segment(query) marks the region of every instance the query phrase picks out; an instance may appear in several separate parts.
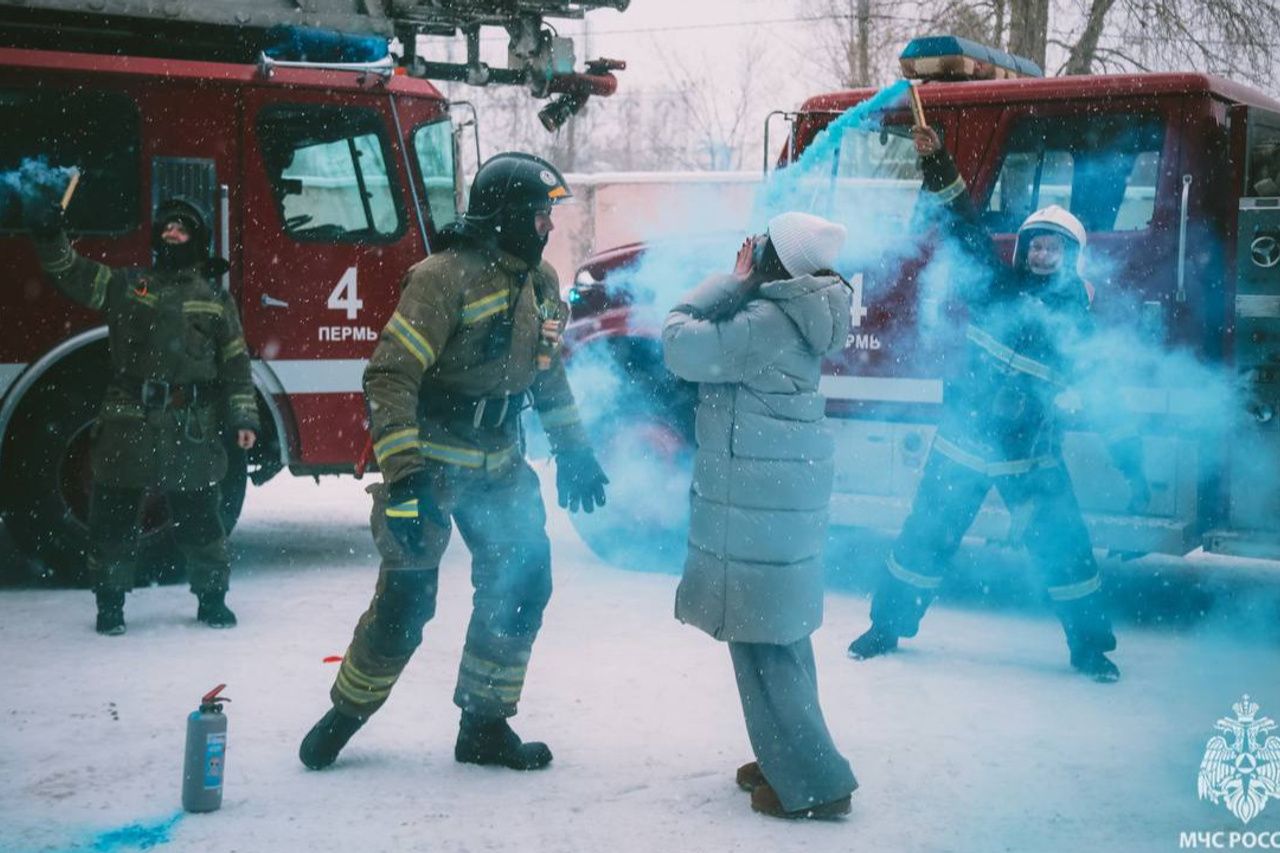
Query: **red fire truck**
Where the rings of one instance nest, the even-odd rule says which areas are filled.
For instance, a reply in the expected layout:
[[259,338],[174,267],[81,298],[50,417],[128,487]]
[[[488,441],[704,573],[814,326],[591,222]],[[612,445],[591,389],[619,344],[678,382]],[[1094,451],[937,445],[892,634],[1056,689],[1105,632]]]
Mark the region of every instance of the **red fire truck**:
[[[240,305],[264,430],[248,458],[231,447],[233,463],[223,486],[225,520],[235,523],[249,479],[260,484],[284,469],[299,475],[361,472],[370,459],[361,382],[363,367],[397,301],[400,275],[428,252],[438,229],[456,218],[460,196],[452,105],[425,78],[527,85],[535,96],[555,96],[541,116],[548,128],[560,125],[591,95],[608,95],[616,85],[609,60],[588,64],[587,73],[574,73],[572,44],[543,27],[542,16],[577,17],[595,7],[626,8],[629,0],[459,3],[335,1],[297,6],[236,0],[112,5],[46,0],[0,3],[0,138],[0,503],[6,532],[37,564],[70,581],[84,563],[88,490],[87,437],[108,378],[107,331],[100,317],[60,296],[44,282],[20,218],[26,192],[60,192],[70,166],[81,176],[67,213],[79,252],[115,267],[150,265],[150,214],[160,200],[177,194],[195,202],[216,225],[216,251],[231,262],[225,284]],[[459,29],[468,39],[466,63],[427,62],[415,52],[417,35],[453,35]],[[480,62],[479,33],[486,26],[503,26],[510,36],[508,69]],[[163,504],[147,507],[144,542],[158,555],[166,555]],[[358,53],[384,54],[391,35],[405,42],[401,61]],[[330,27],[328,31],[270,29],[282,24]],[[356,40],[333,30],[373,36]]]
[[[1046,78],[1028,75],[1027,62],[956,39],[918,39],[903,53],[906,75],[929,80],[916,86],[926,116],[956,160],[984,222],[1008,260],[1018,224],[1031,210],[1054,202],[1070,209],[1087,226],[1098,313],[1153,349],[1188,359],[1197,369],[1115,388],[1115,405],[1126,407],[1142,428],[1153,500],[1141,516],[1127,513],[1127,491],[1099,439],[1082,423],[1066,437],[1066,456],[1097,547],[1128,553],[1186,554],[1193,549],[1280,556],[1280,254],[1280,101],[1222,78],[1190,73]],[[944,378],[960,341],[944,332],[964,308],[932,296],[924,283],[931,248],[923,232],[914,251],[841,270],[855,286],[854,329],[844,353],[825,364],[822,386],[838,449],[833,524],[895,531],[906,517],[941,408]],[[645,304],[644,264],[657,247],[635,244],[601,252],[580,265],[571,293],[573,362],[614,364],[635,393],[623,416],[600,419],[603,444],[672,468],[667,479],[686,483],[693,394],[663,370],[657,332],[662,313]],[[787,118],[790,130],[778,164],[784,175],[822,143],[826,161],[805,164],[810,175],[826,176],[814,186],[806,208],[849,223],[852,243],[868,232],[867,213],[843,205],[864,202],[871,184],[882,194],[876,214],[908,228],[922,184],[908,130],[913,120],[908,98],[896,103],[872,127],[847,128],[834,146],[824,131],[844,113],[877,93],[859,89],[813,97]],[[583,519],[578,529],[599,553],[618,556],[633,541],[658,541],[635,533],[664,516],[652,498],[613,490],[613,520]],[[727,271],[742,234],[690,239],[689,286],[700,260]],[[1009,517],[993,494],[971,533],[1000,540],[1008,531]],[[1206,397],[1204,384],[1230,389],[1230,396]]]

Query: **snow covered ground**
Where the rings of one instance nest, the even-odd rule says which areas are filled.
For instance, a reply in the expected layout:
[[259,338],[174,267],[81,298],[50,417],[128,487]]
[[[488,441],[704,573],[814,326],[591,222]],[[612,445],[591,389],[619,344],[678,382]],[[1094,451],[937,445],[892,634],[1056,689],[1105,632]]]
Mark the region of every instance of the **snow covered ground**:
[[[1122,589],[1148,601],[1119,625],[1122,682],[1106,687],[1070,672],[1059,628],[1040,606],[941,603],[929,616],[921,636],[900,654],[859,664],[844,657],[847,642],[867,624],[867,601],[860,593],[832,592],[825,627],[814,636],[826,718],[862,783],[847,821],[786,823],[755,815],[732,781],[736,765],[751,759],[726,648],[671,618],[675,576],[626,572],[599,564],[579,541],[563,512],[551,513],[557,587],[532,664],[517,730],[551,745],[557,758],[547,771],[528,774],[458,765],[451,758],[457,715],[450,698],[469,608],[468,555],[456,545],[444,561],[439,614],[390,701],[325,773],[308,772],[295,757],[300,738],[324,710],[335,667],[322,658],[341,654],[372,590],[377,563],[367,532],[367,499],[351,479],[314,482],[283,477],[252,493],[233,542],[237,561],[230,600],[242,622],[234,631],[215,632],[194,623],[195,601],[183,587],[150,587],[129,597],[126,636],[106,639],[92,632],[92,598],[82,590],[0,589],[0,851],[400,851],[1056,851],[1174,851],[1181,833],[1246,830],[1223,806],[1197,801],[1196,773],[1214,723],[1248,692],[1268,716],[1280,717],[1277,570],[1206,561],[1192,567],[1107,563]],[[179,805],[185,717],[202,693],[221,681],[228,683],[229,746],[224,807],[211,815],[182,815]],[[1280,802],[1273,801],[1246,829],[1280,832]],[[969,562],[990,563],[989,549],[967,549]],[[1195,574],[1212,574],[1218,593],[1207,595]]]

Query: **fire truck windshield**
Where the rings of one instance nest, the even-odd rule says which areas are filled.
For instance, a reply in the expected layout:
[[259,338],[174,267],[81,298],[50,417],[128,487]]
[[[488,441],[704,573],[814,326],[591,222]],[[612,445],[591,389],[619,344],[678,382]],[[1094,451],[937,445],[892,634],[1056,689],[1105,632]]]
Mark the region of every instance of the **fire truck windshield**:
[[393,187],[387,136],[375,113],[369,110],[315,105],[299,106],[288,105],[265,110],[257,122],[265,159],[285,233],[301,241],[342,242],[384,241],[395,238],[404,228],[404,217],[395,200],[399,194]]
[[808,209],[835,221],[848,224],[873,220],[885,226],[881,231],[887,232],[904,230],[910,226],[923,182],[913,143],[907,125],[886,125],[881,128],[846,127],[842,131],[839,144],[816,159],[810,156],[790,167],[787,179],[794,182],[793,196]]
[[1155,207],[1155,190],[1165,131],[1159,117],[1119,113],[1108,115],[1024,116],[1017,120],[1006,145],[1003,162],[983,214],[984,224],[994,232],[1013,232],[1032,211],[1054,203],[1077,215],[1089,232],[1134,231],[1148,229]]
[[413,148],[424,184],[423,188],[434,226],[438,229],[454,221],[457,217],[457,193],[452,125],[448,119],[429,123],[416,128],[412,135]]

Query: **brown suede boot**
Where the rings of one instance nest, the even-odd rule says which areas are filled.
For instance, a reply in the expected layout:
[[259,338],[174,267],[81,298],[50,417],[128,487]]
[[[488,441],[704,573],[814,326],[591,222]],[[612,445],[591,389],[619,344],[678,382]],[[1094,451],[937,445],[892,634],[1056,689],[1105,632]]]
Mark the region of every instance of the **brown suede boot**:
[[766,782],[762,782],[751,792],[751,804],[754,811],[773,817],[784,819],[813,819],[828,820],[840,818],[851,812],[851,797],[847,795],[839,799],[827,803],[819,804],[792,811],[785,810],[772,787]]
[[750,792],[760,785],[766,784],[765,778],[757,762],[752,761],[739,767],[736,773],[736,783],[740,789]]

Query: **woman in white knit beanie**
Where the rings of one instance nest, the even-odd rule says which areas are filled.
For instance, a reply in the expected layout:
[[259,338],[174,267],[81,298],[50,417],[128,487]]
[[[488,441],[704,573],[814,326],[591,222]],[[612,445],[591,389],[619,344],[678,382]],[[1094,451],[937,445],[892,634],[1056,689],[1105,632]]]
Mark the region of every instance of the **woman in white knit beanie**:
[[833,472],[833,441],[824,421],[825,399],[817,392],[823,356],[843,349],[850,327],[851,291],[833,268],[847,232],[843,227],[812,215],[792,212],[771,219],[767,235],[744,241],[732,274],[713,276],[686,295],[667,317],[662,338],[667,366],[678,376],[700,384],[688,556],[677,595],[676,617],[729,644],[755,761],[738,769],[737,784],[751,792],[752,809],[772,816],[834,818],[848,813],[856,779],[832,740],[820,710],[810,634],[821,624],[823,604],[822,561]]

